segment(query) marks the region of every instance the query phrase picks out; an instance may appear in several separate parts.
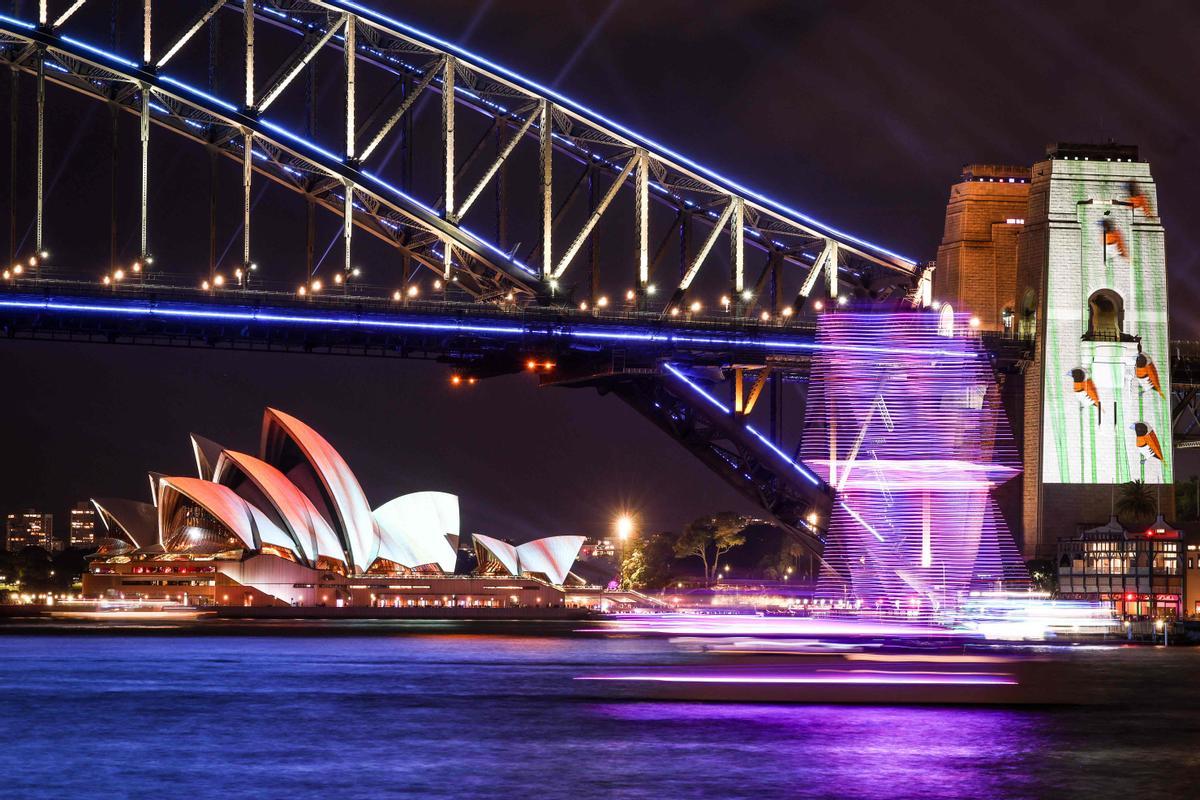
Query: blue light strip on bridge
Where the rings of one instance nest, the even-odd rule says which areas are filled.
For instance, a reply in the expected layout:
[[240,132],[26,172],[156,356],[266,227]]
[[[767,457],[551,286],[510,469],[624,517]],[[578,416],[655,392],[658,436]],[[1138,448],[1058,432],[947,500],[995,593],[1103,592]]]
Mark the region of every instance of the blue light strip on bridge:
[[[800,352],[822,351],[868,353],[882,355],[905,354],[935,357],[974,358],[977,354],[924,349],[821,344],[814,342],[773,338],[760,339],[718,334],[700,335],[667,331],[644,332],[628,328],[612,330],[578,329],[551,326],[563,323],[519,325],[500,323],[432,322],[374,317],[347,316],[333,311],[329,316],[276,310],[248,309],[244,310],[169,304],[147,305],[143,301],[131,300],[124,304],[119,301],[69,302],[48,298],[31,300],[17,299],[0,299],[0,308],[53,311],[67,313],[208,320],[354,327],[390,330],[437,331],[558,338],[704,347],[725,350],[788,350]],[[774,445],[751,428],[753,433],[774,449]]]
[[551,338],[598,339],[602,341],[676,345],[700,345],[705,348],[736,350],[782,350],[805,351],[826,350],[841,353],[902,354],[963,359],[978,354],[926,349],[877,347],[873,345],[840,344],[833,345],[778,338],[751,338],[667,331],[638,331],[635,327],[614,325],[614,330],[575,330],[552,323],[523,325],[496,323],[464,323],[457,321],[423,321],[369,317],[352,317],[336,312],[326,315],[290,312],[285,309],[229,309],[161,303],[157,305],[132,305],[143,300],[71,302],[51,299],[24,300],[0,299],[0,307],[79,314],[111,314],[129,317],[199,319],[248,323],[269,323],[366,327],[387,330],[442,331]]
[[[822,487],[822,482],[818,476],[791,458],[766,437],[749,424],[743,424],[744,429],[754,436],[815,486]],[[731,409],[723,404],[707,391],[689,378],[681,371],[672,364],[666,363],[664,367],[719,410],[726,415],[733,415]]]

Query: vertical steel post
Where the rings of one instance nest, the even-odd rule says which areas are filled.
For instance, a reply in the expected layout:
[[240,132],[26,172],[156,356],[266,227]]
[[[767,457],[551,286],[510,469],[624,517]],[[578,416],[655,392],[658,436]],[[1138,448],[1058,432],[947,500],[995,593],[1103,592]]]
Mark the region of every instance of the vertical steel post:
[[143,0],[143,46],[142,59],[143,65],[150,65],[152,61],[152,0]]
[[[214,280],[217,266],[217,219],[218,151],[209,141],[209,271],[208,278],[210,283]],[[208,91],[215,94],[217,90],[216,81],[217,62],[220,46],[220,17],[216,16],[209,21],[208,54]]]
[[[598,223],[592,230],[589,236],[589,273],[590,279],[589,304],[594,306],[600,294],[599,256],[598,243]],[[589,219],[595,211],[597,206],[597,186],[598,176],[594,163],[589,165],[587,172],[588,187]]]
[[142,83],[141,90],[140,132],[141,156],[140,217],[140,253],[139,260],[142,270],[145,270],[148,253],[148,154],[150,123],[150,88],[148,84]]
[[691,262],[691,254],[690,250],[692,221],[692,211],[684,209],[680,227],[679,270],[680,282],[682,282]]
[[[347,13],[345,23],[344,57],[345,61],[345,104],[345,160],[353,163],[355,156],[355,95],[356,73],[356,17]],[[345,198],[343,239],[344,243],[344,258],[343,269],[345,282],[349,280],[352,270],[352,249],[354,189],[352,183],[346,181],[344,189]]]
[[829,297],[835,301],[838,297],[838,246],[836,240],[827,240],[827,247],[829,252],[826,269]]
[[251,262],[251,227],[253,159],[253,147],[254,139],[252,131],[246,130],[244,134],[243,172],[242,176],[243,214],[243,238],[242,265],[243,269],[248,269]]
[[43,249],[44,195],[45,101],[45,59],[44,48],[39,47],[37,79],[36,161],[36,206],[35,229],[35,251],[38,255],[36,262],[38,266],[37,277],[40,277],[40,254]]
[[730,220],[730,232],[731,254],[730,253],[732,292],[732,306],[740,316],[744,303],[741,295],[745,288],[744,273],[744,201],[739,197],[734,197],[730,199],[734,205]]
[[110,270],[116,270],[118,259],[118,246],[119,168],[119,131],[120,107],[115,103],[110,104],[111,128],[110,201]]
[[[508,221],[507,217],[508,209],[508,158],[501,162],[495,187],[496,241],[501,250],[508,252]],[[495,141],[497,156],[501,153],[503,146],[503,140],[509,126],[502,121],[496,128]]]
[[443,189],[444,205],[444,218],[453,221],[455,208],[454,197],[455,157],[455,78],[456,58],[447,54],[444,61],[442,80],[442,137],[444,161],[443,165],[444,183]]
[[209,226],[209,277],[210,282],[214,279],[217,265],[217,243],[216,239],[217,229],[217,209],[218,155],[216,148],[210,146],[209,151]]
[[[110,173],[110,271],[116,271],[118,260],[119,166],[119,152],[120,148],[119,127],[120,108],[112,99],[110,91],[111,136],[110,145],[111,154]],[[119,49],[118,22],[120,11],[120,0],[112,0],[110,10],[110,48],[114,53]]]
[[356,82],[356,17],[346,14],[344,51],[346,83],[345,136],[345,157],[347,161],[353,161],[356,155],[355,134],[355,126],[356,108],[355,104]]
[[311,194],[307,194],[307,201],[306,228],[307,226],[306,245],[305,274],[302,284],[307,284],[312,276],[314,268],[316,228],[315,217],[316,205]]
[[552,234],[553,224],[552,173],[553,138],[552,133],[553,119],[552,108],[548,101],[542,100],[539,112],[539,159],[542,207],[542,252],[543,258],[542,275],[543,279],[549,279],[553,271]]
[[[310,190],[306,195],[306,246],[305,269],[301,285],[306,285],[311,280],[314,270],[316,227],[316,206],[314,198]],[[317,119],[317,58],[309,62],[307,74],[306,108],[307,132],[310,139],[315,139]],[[311,188],[311,179],[307,188]]]
[[252,109],[255,103],[254,63],[255,59],[254,25],[255,17],[253,0],[244,0],[244,44],[245,48],[244,63],[245,76],[244,95],[244,105],[247,110]]
[[637,154],[638,164],[635,179],[634,209],[635,213],[635,235],[637,251],[636,261],[638,270],[637,285],[637,295],[639,299],[644,295],[649,279],[649,159],[647,151],[639,148]]
[[16,256],[16,205],[17,197],[16,178],[19,150],[18,146],[19,138],[19,73],[15,65],[10,65],[10,159],[9,182],[9,251],[8,266],[14,263]]
[[[243,14],[244,50],[244,107],[248,112],[253,110],[255,103],[255,16],[253,0],[245,0]],[[243,172],[242,176],[243,202],[243,249],[242,268],[247,271],[250,265],[251,239],[251,195],[253,168],[253,133],[247,129],[244,134]]]
[[343,279],[348,279],[351,273],[353,218],[354,211],[353,206],[354,188],[353,184],[347,181],[344,187],[344,224],[343,228],[344,258],[343,270],[345,274]]

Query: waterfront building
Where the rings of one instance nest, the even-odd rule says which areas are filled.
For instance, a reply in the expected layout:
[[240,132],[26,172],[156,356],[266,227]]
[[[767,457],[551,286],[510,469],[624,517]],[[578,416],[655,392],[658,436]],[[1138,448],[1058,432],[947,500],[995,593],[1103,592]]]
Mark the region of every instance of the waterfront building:
[[1185,556],[1184,569],[1184,605],[1183,609],[1185,616],[1200,616],[1200,531],[1193,530],[1185,533],[1184,538]]
[[8,514],[5,521],[5,549],[13,553],[31,546],[40,547],[48,551],[54,550],[53,525],[53,514],[40,512],[34,509],[27,509],[22,511]]
[[1052,558],[1057,539],[1074,536],[1077,521],[1093,518],[1095,507],[1106,507],[1116,485],[1139,480],[1162,487],[1162,510],[1170,517],[1173,507],[1173,479],[1166,271],[1164,233],[1154,179],[1135,146],[1115,145],[1057,144],[1032,169],[1027,210],[1018,246],[1016,333],[1033,340],[1033,359],[1024,370],[1022,525],[1026,558]]
[[68,543],[71,548],[89,548],[93,546],[95,541],[96,511],[89,501],[81,501],[71,508],[69,516],[69,533]]
[[1011,331],[1015,309],[1018,235],[1023,226],[1029,192],[1030,168],[1020,166],[971,164],[963,167],[960,180],[952,185],[946,211],[943,239],[938,249],[936,267],[933,276],[933,296],[942,304],[950,304],[954,312],[965,314],[978,321],[977,328],[987,331]]
[[458,497],[433,490],[402,495],[372,510],[355,475],[330,443],[299,419],[270,408],[265,412],[259,457],[224,448],[200,437],[192,437],[197,477],[152,475],[152,503],[104,498],[92,500],[104,530],[97,537],[98,548],[84,579],[84,595],[171,600],[190,604],[413,607],[470,607],[547,606],[564,604],[564,586],[585,583],[570,572],[584,536],[555,536],[515,546],[476,533],[474,543],[479,565],[472,575],[455,574],[459,544]]
[[1107,523],[1086,528],[1075,536],[1060,538],[1057,543],[1057,562],[1059,593],[1062,598],[1111,603],[1119,616],[1138,618],[1178,617],[1184,613],[1184,590],[1185,570],[1183,533],[1159,517],[1148,528],[1129,530],[1114,515]]

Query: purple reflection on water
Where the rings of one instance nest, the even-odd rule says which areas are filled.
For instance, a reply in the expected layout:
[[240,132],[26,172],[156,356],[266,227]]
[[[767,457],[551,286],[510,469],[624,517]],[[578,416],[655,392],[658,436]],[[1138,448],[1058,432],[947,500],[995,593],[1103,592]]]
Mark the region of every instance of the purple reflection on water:
[[711,742],[713,790],[723,787],[730,797],[748,796],[742,787],[754,786],[761,796],[852,798],[954,798],[1037,797],[1050,785],[1027,768],[1046,744],[1046,713],[990,709],[682,703],[605,703],[591,708],[597,717],[628,726],[630,731],[653,728],[670,749],[677,740],[695,741],[698,735]]

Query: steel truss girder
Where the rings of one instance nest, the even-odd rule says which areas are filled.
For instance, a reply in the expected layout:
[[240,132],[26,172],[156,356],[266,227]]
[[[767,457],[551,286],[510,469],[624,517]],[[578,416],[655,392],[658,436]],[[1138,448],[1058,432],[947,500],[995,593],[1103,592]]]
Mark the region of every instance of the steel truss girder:
[[[480,242],[401,193],[385,194],[376,181],[347,161],[291,143],[283,130],[131,63],[113,63],[42,30],[5,31],[5,35],[22,47],[8,63],[36,77],[40,52],[56,67],[45,79],[101,101],[118,103],[123,110],[142,118],[141,87],[148,87],[151,123],[209,147],[238,162],[243,162],[246,133],[253,134],[253,171],[289,189],[310,196],[320,206],[339,216],[346,212],[345,184],[355,186],[354,224],[395,247],[408,251],[417,262],[441,275],[443,256],[437,252],[445,242],[452,242],[460,288],[479,299],[486,301],[514,293],[530,299],[536,291],[526,278],[513,274],[514,269],[487,255]],[[113,86],[126,86],[129,90],[113,91]]]
[[[703,208],[716,199],[736,200],[735,214],[742,224],[744,243],[731,236],[731,258],[740,263],[743,245],[784,255],[781,263],[808,270],[813,251],[835,242],[842,257],[840,269],[859,279],[878,270],[891,271],[904,280],[912,280],[917,270],[914,263],[861,242],[781,207],[715,175],[652,142],[644,140],[597,115],[534,84],[455,47],[426,36],[361,5],[340,0],[268,0],[257,5],[261,22],[292,28],[300,35],[312,30],[313,21],[340,14],[356,15],[360,29],[358,57],[392,72],[418,77],[428,74],[430,61],[442,64],[442,76],[428,85],[436,91],[452,94],[454,103],[490,116],[507,116],[514,125],[523,125],[531,112],[538,120],[525,135],[540,140],[543,186],[549,188],[547,147],[617,176],[624,170],[627,152],[646,151],[647,195],[678,210]],[[549,251],[543,255],[542,279],[548,282],[555,272]],[[694,216],[713,225],[720,215],[714,211],[702,211]],[[733,291],[741,292],[740,271],[736,265],[730,278]],[[444,108],[443,130],[453,132],[453,113]],[[444,168],[448,181],[442,196],[454,198],[450,167]],[[511,112],[512,107],[534,108],[525,117]],[[453,201],[446,204],[448,218],[456,217]],[[388,129],[384,129],[368,149],[376,148]],[[453,62],[452,72],[444,67],[446,59]],[[543,199],[543,217],[551,201]],[[552,241],[547,230],[542,240]],[[342,46],[334,40],[327,47]],[[642,187],[634,180],[636,193]]]
[[818,520],[828,520],[832,497],[827,489],[810,485],[757,443],[739,421],[706,405],[704,401],[684,393],[667,376],[616,375],[596,384],[600,392],[615,394],[643,415],[747,498],[757,504],[780,524],[819,553],[824,541],[805,520],[814,511]]
[[[628,153],[634,153],[639,176],[632,182],[637,210],[634,235],[639,244],[637,271],[639,289],[646,283],[646,203],[650,197],[711,226],[708,249],[722,233],[730,238],[731,288],[736,295],[743,290],[742,258],[744,246],[781,254],[780,263],[807,270],[814,251],[836,246],[841,265],[827,263],[834,288],[839,269],[859,280],[879,269],[910,281],[915,274],[915,264],[827,227],[749,191],[571,101],[454,46],[428,36],[360,4],[337,0],[237,0],[210,5],[173,43],[161,60],[166,61],[223,7],[245,14],[246,108],[254,108],[254,23],[288,28],[304,39],[298,51],[281,66],[260,104],[269,105],[309,59],[325,48],[349,50],[348,65],[361,61],[407,77],[426,77],[431,61],[442,65],[427,87],[443,94],[443,136],[445,148],[443,211],[440,219],[419,219],[418,224],[440,233],[440,253],[427,253],[448,269],[454,260],[479,266],[496,283],[526,296],[536,293],[552,297],[550,281],[561,277],[569,258],[555,270],[549,229],[543,231],[544,249],[540,287],[513,271],[517,268],[487,254],[500,250],[459,229],[463,211],[455,206],[454,109],[460,105],[494,118],[504,118],[521,132],[516,139],[533,138],[540,143],[543,218],[553,202],[549,151],[557,151],[627,184]],[[354,133],[348,132],[346,145],[328,149],[344,152],[348,158],[335,165],[320,165],[337,173],[356,170]],[[151,2],[144,0],[143,62],[150,65]],[[394,123],[390,120],[362,153],[364,158],[383,140]],[[400,224],[395,218],[375,225],[377,235],[395,240],[380,229]],[[342,173],[343,183],[364,191],[364,182]],[[53,39],[53,33],[45,28],[26,39]],[[713,200],[727,203],[732,213],[713,211]],[[276,142],[292,158],[303,155],[286,143]],[[429,206],[414,202],[419,217],[428,217]],[[353,80],[346,86],[348,107],[352,107]],[[409,101],[393,120],[412,109]],[[687,271],[693,280],[700,263]],[[149,80],[159,94],[165,87]],[[347,34],[339,39],[336,32],[342,26]],[[256,140],[267,132],[254,130]]]
[[[737,186],[704,174],[702,170],[679,157],[551,94],[532,83],[473,58],[469,53],[444,47],[442,43],[422,37],[413,30],[362,7],[337,0],[292,1],[285,4],[290,11],[312,6],[331,12],[354,10],[360,14],[360,23],[376,32],[376,51],[387,53],[390,46],[403,53],[420,53],[426,57],[447,56],[455,58],[457,81],[469,88],[472,96],[468,103],[489,114],[508,107],[514,97],[550,105],[553,110],[553,142],[555,149],[584,162],[595,162],[614,177],[624,170],[623,153],[645,148],[655,199],[680,209],[705,205],[710,199],[727,197],[737,199],[748,245],[762,249],[776,249],[788,254],[784,262],[807,268],[808,262],[792,254],[831,242],[838,244],[846,270],[859,276],[873,267],[893,270],[911,279],[916,273],[916,265],[896,256],[871,250],[851,238],[790,213]],[[730,243],[735,258],[739,257],[739,246]],[[710,212],[704,215],[713,223],[718,215]],[[734,291],[742,290],[735,276]],[[544,144],[547,137],[538,132]]]

